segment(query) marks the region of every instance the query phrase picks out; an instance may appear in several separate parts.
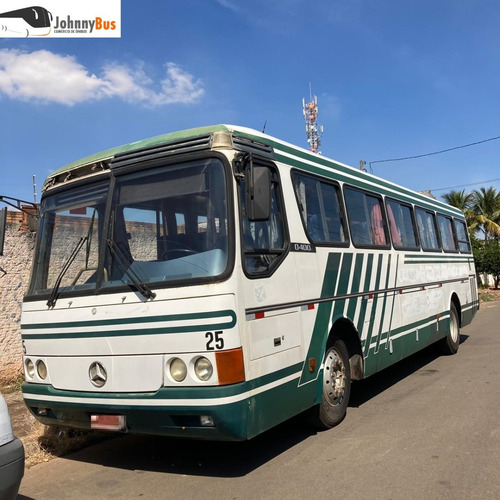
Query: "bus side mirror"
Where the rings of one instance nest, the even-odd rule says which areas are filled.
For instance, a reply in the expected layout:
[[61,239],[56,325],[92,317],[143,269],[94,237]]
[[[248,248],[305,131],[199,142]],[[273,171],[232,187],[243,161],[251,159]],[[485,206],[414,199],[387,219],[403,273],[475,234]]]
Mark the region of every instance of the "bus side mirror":
[[5,207],[0,210],[0,255],[3,255],[4,244],[6,231],[7,223],[7,208]]
[[245,172],[246,200],[246,214],[249,221],[266,221],[270,219],[271,213],[271,178],[269,168],[264,166],[255,166],[250,160]]

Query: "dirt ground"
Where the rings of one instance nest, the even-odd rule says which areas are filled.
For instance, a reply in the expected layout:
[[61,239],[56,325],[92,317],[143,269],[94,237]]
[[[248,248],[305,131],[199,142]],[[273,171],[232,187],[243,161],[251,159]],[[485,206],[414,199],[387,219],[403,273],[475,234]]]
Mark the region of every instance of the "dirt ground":
[[14,432],[16,436],[23,440],[32,433],[33,426],[36,422],[35,418],[29,412],[26,407],[21,392],[17,391],[3,395],[8,406]]
[[487,302],[495,300],[500,300],[500,289],[495,289],[492,288],[488,289],[480,289],[479,292],[480,297],[482,302]]
[[74,452],[96,442],[116,436],[116,434],[100,432],[90,432],[54,427],[48,427],[38,422],[27,408],[24,402],[21,391],[8,392],[2,388],[0,390],[3,394],[9,409],[14,434],[23,442],[26,459],[26,468],[42,462],[46,462],[55,457],[63,456],[69,453]]
[[[47,427],[37,421],[25,406],[20,390],[13,390],[6,387],[0,387],[0,391],[4,396],[9,409],[14,433],[24,443],[26,458],[26,466],[30,467],[39,463],[80,449],[94,442],[116,436],[115,434],[105,433],[75,431],[54,427]],[[500,290],[488,289],[480,291],[481,302],[488,302],[500,300]]]

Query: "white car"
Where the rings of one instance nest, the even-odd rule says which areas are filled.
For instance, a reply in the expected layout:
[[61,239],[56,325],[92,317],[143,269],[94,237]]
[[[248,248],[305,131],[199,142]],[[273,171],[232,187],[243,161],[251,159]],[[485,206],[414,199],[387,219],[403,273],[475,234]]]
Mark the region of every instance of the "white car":
[[14,436],[9,415],[7,406],[2,395],[0,395],[0,500],[10,500],[16,498],[22,478],[24,474],[24,466],[25,462],[24,449],[22,442]]

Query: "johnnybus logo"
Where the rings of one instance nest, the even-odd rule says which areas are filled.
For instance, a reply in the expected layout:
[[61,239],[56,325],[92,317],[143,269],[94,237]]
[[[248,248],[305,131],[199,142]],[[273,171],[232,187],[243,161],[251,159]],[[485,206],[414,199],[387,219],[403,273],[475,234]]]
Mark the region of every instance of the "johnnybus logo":
[[[45,0],[44,6],[19,6],[19,0],[4,0],[0,5],[0,37],[18,38],[35,37],[121,37],[121,10],[120,0],[84,0],[72,2],[65,0]],[[7,10],[3,10],[4,7],[20,7]]]

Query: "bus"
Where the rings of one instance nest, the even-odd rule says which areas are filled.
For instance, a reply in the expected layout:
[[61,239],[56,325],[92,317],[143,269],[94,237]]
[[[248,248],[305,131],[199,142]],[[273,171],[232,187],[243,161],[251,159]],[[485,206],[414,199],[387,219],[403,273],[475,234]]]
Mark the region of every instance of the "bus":
[[44,182],[32,273],[23,304],[21,327],[25,377],[22,390],[27,407],[40,422],[70,427],[217,440],[247,440],[302,412],[319,428],[327,429],[340,423],[347,412],[352,380],[362,380],[436,342],[446,355],[458,352],[461,327],[471,322],[479,306],[473,257],[463,213],[447,204],[256,131],[238,126],[218,125],[167,134],[105,151],[58,169]]

